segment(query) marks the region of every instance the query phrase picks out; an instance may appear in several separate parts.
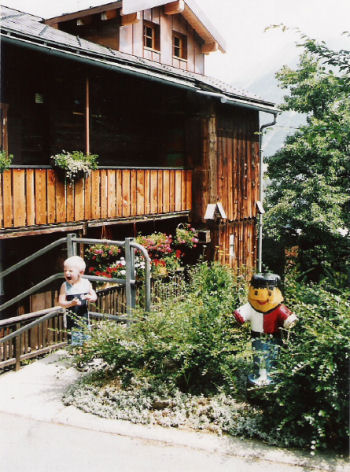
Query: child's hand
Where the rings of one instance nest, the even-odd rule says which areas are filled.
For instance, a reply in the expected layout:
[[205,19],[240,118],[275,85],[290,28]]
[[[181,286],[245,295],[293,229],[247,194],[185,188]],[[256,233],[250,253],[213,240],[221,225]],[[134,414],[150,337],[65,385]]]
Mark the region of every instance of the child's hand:
[[71,302],[71,306],[74,306],[81,305],[81,300],[80,302],[79,298],[74,298]]
[[85,300],[89,301],[94,300],[94,296],[91,294],[85,294],[87,295],[83,295],[82,298]]

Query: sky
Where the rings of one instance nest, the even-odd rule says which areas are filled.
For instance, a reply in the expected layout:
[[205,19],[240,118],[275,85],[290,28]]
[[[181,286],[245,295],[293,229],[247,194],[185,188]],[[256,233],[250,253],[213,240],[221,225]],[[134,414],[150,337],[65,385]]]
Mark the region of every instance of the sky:
[[[282,98],[282,92],[278,90],[274,75],[284,65],[295,66],[300,50],[295,46],[299,38],[295,28],[313,38],[326,41],[327,45],[336,49],[350,49],[350,39],[341,34],[350,30],[350,0],[195,0],[225,40],[227,48],[225,55],[220,52],[212,53],[206,58],[206,74],[218,78],[239,88],[256,93],[263,98],[279,103]],[[108,3],[113,0],[0,0],[0,4],[47,18],[70,12]],[[283,24],[289,27],[288,31],[283,33],[280,29],[271,29],[265,32],[266,26]]]

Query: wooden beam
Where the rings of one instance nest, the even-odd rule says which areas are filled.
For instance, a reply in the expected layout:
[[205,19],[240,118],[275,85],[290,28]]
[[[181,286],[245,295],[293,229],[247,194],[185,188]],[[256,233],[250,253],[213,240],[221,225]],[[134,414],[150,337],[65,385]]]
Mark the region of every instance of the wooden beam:
[[86,154],[89,155],[90,153],[90,87],[89,78],[86,78],[86,85],[85,89],[86,93],[86,102],[85,117],[86,137]]
[[124,15],[121,14],[122,20],[122,26],[125,26],[137,23],[141,20],[141,12],[135,12],[135,13]]
[[90,8],[80,11],[62,15],[58,16],[45,20],[45,24],[52,26],[55,24],[73,20],[74,19],[85,17],[87,15],[92,15],[101,13],[110,10],[117,9],[122,7],[122,1],[117,1],[109,4]]
[[164,13],[167,15],[171,15],[178,14],[183,12],[185,7],[184,0],[176,0],[178,1],[174,1],[165,5],[164,6]]
[[86,26],[91,25],[91,24],[93,20],[93,16],[91,15],[83,17],[82,18],[78,18],[76,21],[77,26]]
[[9,105],[6,103],[0,103],[0,150],[8,151],[8,111]]
[[113,10],[109,10],[101,13],[101,21],[105,21],[116,18],[117,16],[117,9]]
[[17,237],[30,236],[34,236],[42,234],[49,234],[55,232],[64,232],[75,231],[83,228],[83,224],[71,225],[67,226],[66,224],[58,225],[52,225],[48,226],[42,225],[35,227],[34,226],[30,227],[19,228],[15,231],[5,232],[0,232],[0,239],[5,239]]
[[208,142],[207,147],[208,153],[209,175],[209,203],[216,203],[218,194],[217,193],[217,135],[216,131],[217,127],[217,122],[214,107],[211,107],[211,114],[208,120],[207,127],[208,125]]
[[201,52],[204,54],[208,54],[212,52],[216,52],[217,51],[219,47],[218,48],[218,44],[215,40],[215,42],[209,43],[205,43],[202,47],[202,48]]

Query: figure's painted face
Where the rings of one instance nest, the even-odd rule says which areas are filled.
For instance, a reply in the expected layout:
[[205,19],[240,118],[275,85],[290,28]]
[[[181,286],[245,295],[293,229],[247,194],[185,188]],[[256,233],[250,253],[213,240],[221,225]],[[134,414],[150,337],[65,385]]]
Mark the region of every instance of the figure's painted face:
[[276,307],[283,302],[283,297],[281,292],[278,287],[270,288],[265,287],[263,288],[256,288],[250,285],[248,295],[248,300],[251,306],[256,310],[264,313],[274,309]]

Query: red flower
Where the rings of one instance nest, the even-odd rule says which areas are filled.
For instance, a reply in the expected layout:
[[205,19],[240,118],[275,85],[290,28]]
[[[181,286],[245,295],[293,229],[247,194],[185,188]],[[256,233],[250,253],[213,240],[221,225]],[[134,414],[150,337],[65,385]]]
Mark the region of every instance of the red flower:
[[182,253],[181,250],[177,249],[175,253],[176,254],[176,258],[179,258],[177,259],[181,258]]

